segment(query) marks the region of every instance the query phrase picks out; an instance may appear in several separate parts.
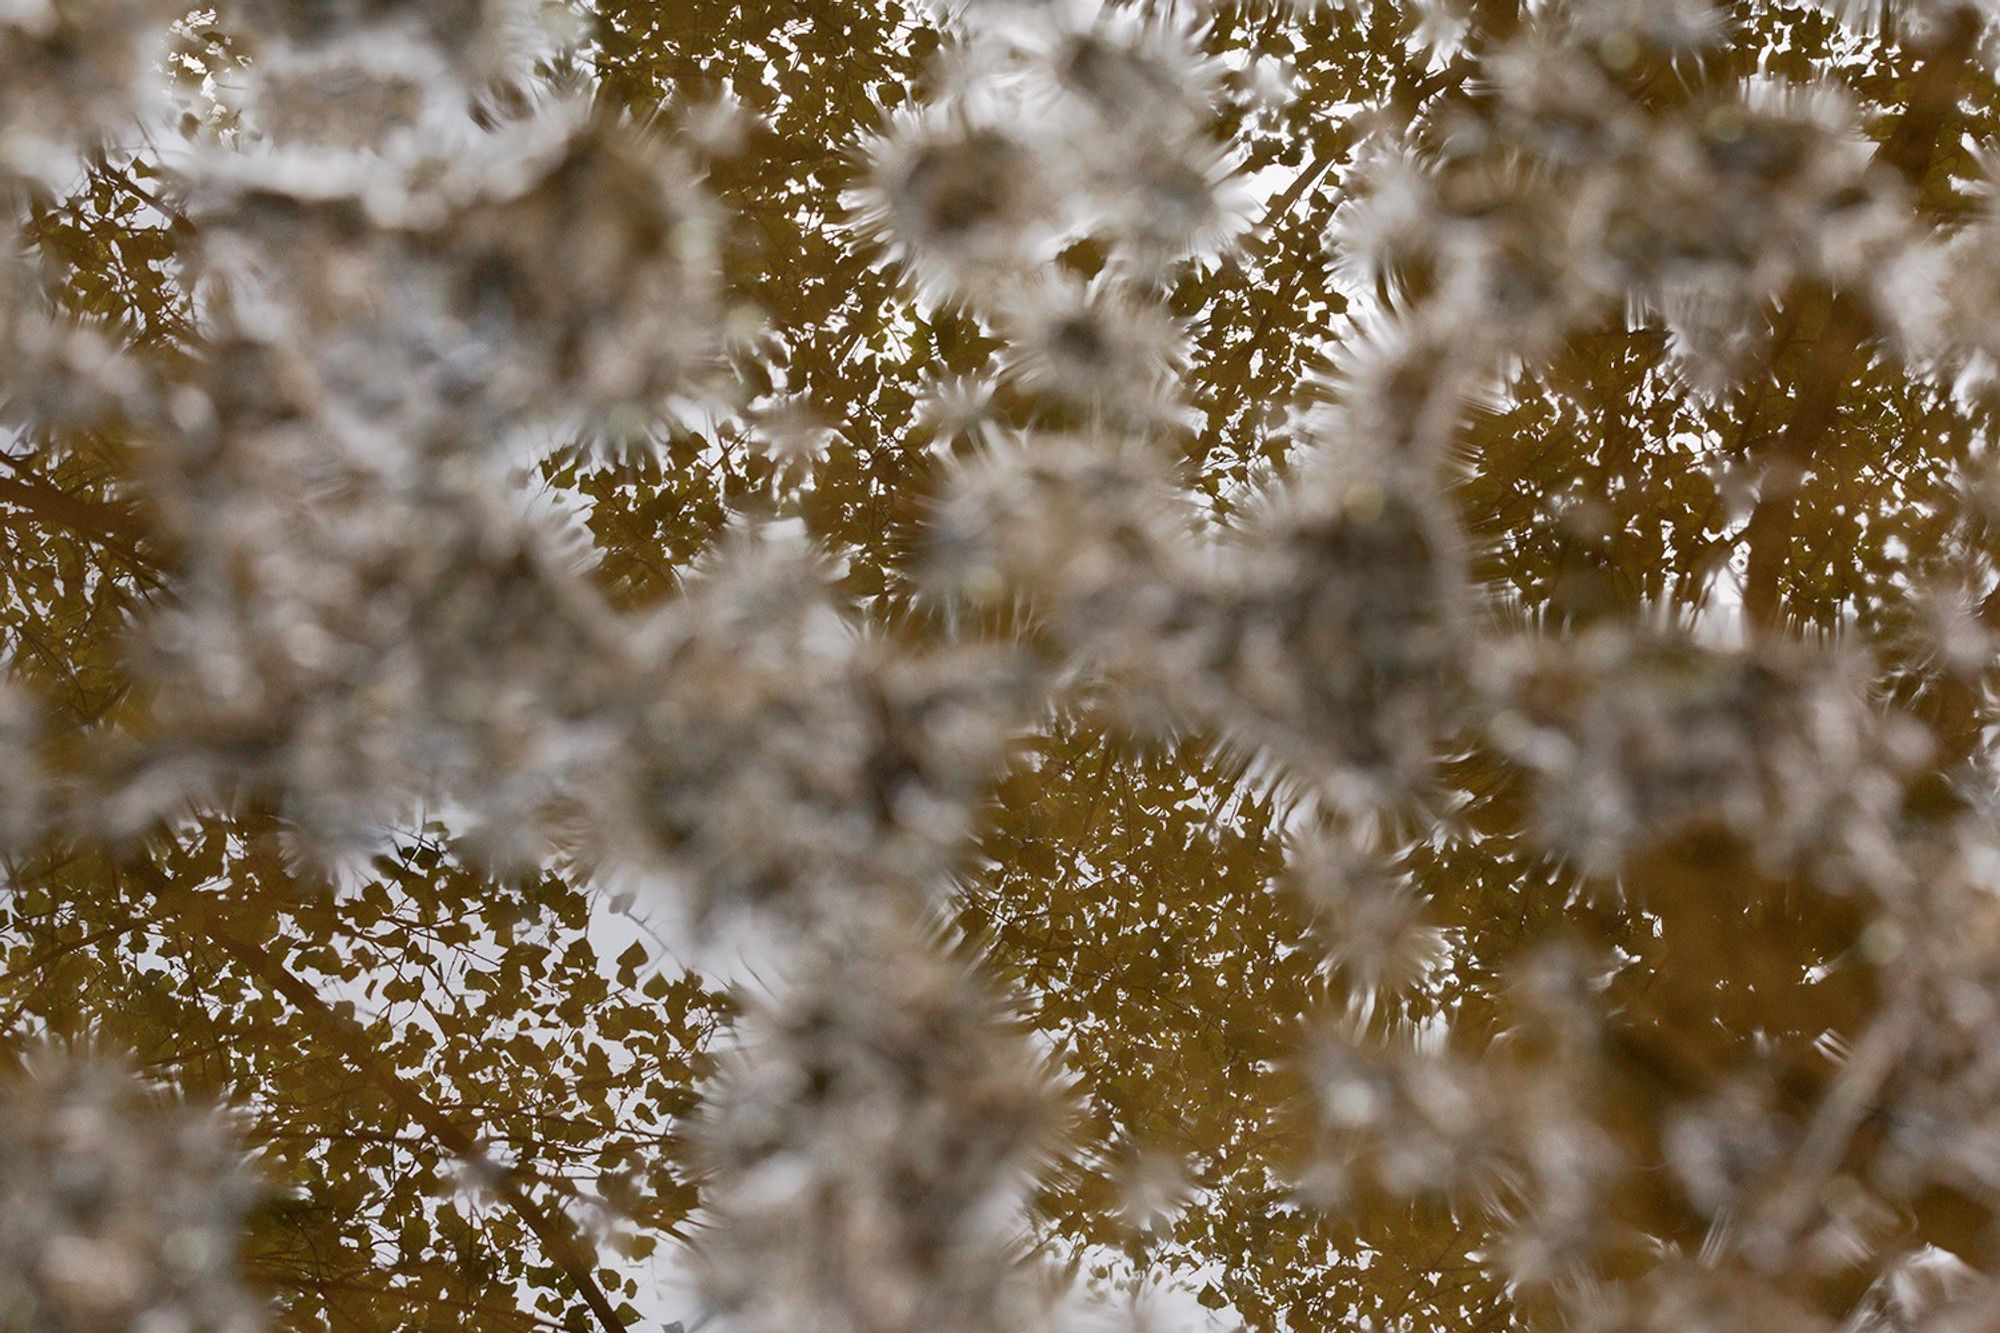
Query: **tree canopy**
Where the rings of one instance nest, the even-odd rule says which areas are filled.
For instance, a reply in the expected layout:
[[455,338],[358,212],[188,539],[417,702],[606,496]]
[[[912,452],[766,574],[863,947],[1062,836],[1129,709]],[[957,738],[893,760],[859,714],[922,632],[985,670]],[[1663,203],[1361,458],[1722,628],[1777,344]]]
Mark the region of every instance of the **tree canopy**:
[[[2000,1305],[2000,804],[1991,728],[2000,616],[2000,467],[1990,440],[2000,350],[2000,11],[1983,0],[1125,0],[514,0],[168,3],[32,0],[0,8],[0,189],[18,240],[0,260],[0,840],[0,1032],[20,1069],[0,1091],[0,1199],[35,1226],[0,1218],[0,1329],[134,1327],[146,1300],[187,1328],[876,1330],[1238,1326],[1254,1329],[1982,1329]],[[112,1182],[77,1204],[50,1164],[75,1157]],[[76,1255],[126,1258],[127,1285],[79,1283]],[[220,1161],[210,1104],[249,1165]]]

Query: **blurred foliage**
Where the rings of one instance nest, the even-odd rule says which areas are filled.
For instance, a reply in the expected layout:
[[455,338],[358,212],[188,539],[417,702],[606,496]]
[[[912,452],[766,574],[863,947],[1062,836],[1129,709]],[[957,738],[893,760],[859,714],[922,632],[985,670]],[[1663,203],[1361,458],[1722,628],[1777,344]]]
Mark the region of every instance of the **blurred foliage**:
[[[10,1043],[48,1032],[130,1047],[145,1070],[246,1109],[274,1190],[256,1219],[250,1267],[298,1329],[586,1328],[575,1277],[536,1235],[529,1213],[599,1248],[599,1281],[615,1303],[638,1297],[633,1264],[679,1241],[696,1196],[675,1162],[676,1131],[729,1005],[602,889],[552,875],[498,884],[463,865],[434,831],[406,836],[358,889],[334,896],[293,870],[271,820],[190,818],[173,843],[25,863],[0,910],[0,1011]],[[1284,798],[1197,736],[1143,748],[1079,711],[1051,721],[995,795],[981,855],[955,906],[963,927],[1025,991],[1031,1014],[1080,1075],[1088,1112],[1083,1149],[1042,1201],[1049,1235],[1202,1277],[1256,1329],[1509,1327],[1515,1312],[1473,1253],[1482,1239],[1445,1210],[1395,1207],[1335,1222],[1291,1199],[1308,1136],[1292,1052],[1331,994],[1305,911],[1274,889]],[[692,120],[726,94],[754,115],[741,144],[708,164],[729,221],[728,276],[751,342],[739,361],[746,394],[797,393],[837,434],[821,464],[788,471],[748,439],[680,428],[649,462],[613,462],[583,445],[553,451],[539,475],[584,508],[606,586],[629,603],[665,598],[733,511],[795,516],[846,561],[846,589],[884,625],[904,619],[912,556],[942,461],[918,414],[920,385],[979,371],[992,349],[964,319],[922,311],[840,225],[858,142],[921,89],[939,38],[926,11],[868,0],[600,0],[593,53],[603,97],[640,113]],[[1463,432],[1457,499],[1485,578],[1532,620],[1569,624],[1642,611],[1685,617],[1743,560],[1747,507],[1731,487],[1789,422],[1830,321],[1826,293],[1805,292],[1779,316],[1769,363],[1742,394],[1707,402],[1668,373],[1657,329],[1587,333]],[[1457,947],[1451,973],[1402,1003],[1491,1031],[1500,978],[1533,940],[1595,934],[1650,964],[1623,972],[1625,1095],[1645,1100],[1750,1031],[1792,1049],[1803,1088],[1827,1077],[1816,1042],[1857,1010],[1867,977],[1827,965],[1852,943],[1844,914],[1774,883],[1719,900],[1685,881],[1727,876],[1704,847],[1673,848],[1632,880],[1658,912],[1641,935],[1626,915],[1595,915],[1569,876],[1523,845],[1523,797],[1499,764],[1473,747],[1449,770],[1446,833],[1402,855]],[[1205,39],[1214,52],[1291,62],[1294,96],[1274,109],[1237,97],[1226,116],[1267,204],[1241,252],[1188,275],[1173,299],[1196,331],[1188,478],[1225,525],[1250,488],[1287,465],[1289,402],[1353,329],[1330,282],[1322,234],[1346,187],[1366,109],[1479,97],[1459,62],[1432,69],[1406,46],[1393,7],[1223,5]],[[1906,641],[1888,608],[1942,569],[1945,501],[1968,442],[1992,429],[1991,404],[1913,377],[1863,347],[1842,382],[1781,566],[1781,605],[1801,628],[1866,636],[1892,658]],[[67,437],[0,459],[0,631],[8,657],[64,722],[88,729],[118,715],[127,687],[118,662],[132,610],[155,596],[156,538],[119,486],[123,441]],[[175,255],[179,229],[143,153],[107,156],[69,194],[40,201],[24,237],[63,304],[161,358],[183,355],[197,334]],[[1891,43],[1846,36],[1817,9],[1739,0],[1727,63],[1775,76],[1833,78],[1886,138],[1909,91],[1913,56]],[[1920,174],[1924,208],[1942,218],[1966,208],[1975,145],[2000,131],[2000,84],[1984,72],[1961,88],[1964,121]],[[1170,1228],[1134,1238],[1115,1221],[1120,1164],[1140,1148],[1181,1156],[1199,1192]],[[1491,31],[1512,23],[1512,0],[1476,0]],[[1917,1228],[1947,1237],[1954,1217],[1943,1200]],[[1912,657],[1909,692],[1948,707]],[[466,1179],[466,1144],[506,1180]],[[1692,1220],[1663,1215],[1646,1224],[1681,1235]]]

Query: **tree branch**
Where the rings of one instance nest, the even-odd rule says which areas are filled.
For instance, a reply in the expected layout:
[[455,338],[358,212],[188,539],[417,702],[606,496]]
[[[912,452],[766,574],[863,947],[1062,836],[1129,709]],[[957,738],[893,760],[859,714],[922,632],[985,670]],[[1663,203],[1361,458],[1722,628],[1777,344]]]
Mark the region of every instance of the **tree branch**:
[[38,520],[69,530],[117,554],[139,572],[149,571],[153,565],[138,549],[145,539],[143,527],[126,508],[80,496],[60,488],[27,466],[23,460],[0,451],[0,461],[13,475],[0,475],[0,502],[12,504]]
[[625,1326],[595,1277],[595,1257],[564,1213],[545,1208],[525,1190],[517,1169],[493,1164],[476,1137],[379,1056],[361,1023],[331,1007],[312,985],[292,972],[265,947],[232,931],[203,897],[177,885],[151,860],[139,859],[126,864],[163,903],[177,904],[186,920],[237,963],[289,1002],[359,1071],[375,1083],[395,1107],[452,1154],[478,1167],[497,1195],[523,1220],[549,1259],[568,1277],[605,1333],[622,1333]]

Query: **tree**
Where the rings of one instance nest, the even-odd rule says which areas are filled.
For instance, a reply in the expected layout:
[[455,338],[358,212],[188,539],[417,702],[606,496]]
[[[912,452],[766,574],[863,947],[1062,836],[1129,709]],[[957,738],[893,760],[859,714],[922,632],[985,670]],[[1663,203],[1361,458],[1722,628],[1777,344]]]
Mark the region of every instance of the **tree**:
[[[0,17],[0,183],[24,242],[0,278],[7,651],[8,1043],[124,1049],[148,1081],[234,1106],[270,1191],[248,1221],[241,1267],[281,1327],[607,1327],[638,1318],[635,1261],[692,1237],[703,1302],[732,1328],[1084,1327],[1161,1272],[1253,1327],[1980,1327],[1991,1320],[1992,798],[1987,687],[2000,608],[1988,420],[1995,302],[1988,183],[1996,85],[1985,5],[1614,0],[1207,6],[610,4],[240,4],[196,14],[59,0]],[[672,911],[775,951],[761,990],[714,985],[630,921]]]

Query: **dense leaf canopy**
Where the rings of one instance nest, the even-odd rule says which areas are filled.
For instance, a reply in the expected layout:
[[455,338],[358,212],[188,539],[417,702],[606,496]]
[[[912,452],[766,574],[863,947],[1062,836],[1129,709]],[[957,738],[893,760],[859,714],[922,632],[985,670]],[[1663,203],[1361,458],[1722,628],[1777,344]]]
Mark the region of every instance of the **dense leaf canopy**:
[[[1552,792],[1590,767],[1543,774],[1476,718],[1442,739],[1423,791],[1364,813],[1315,806],[1255,748],[1197,716],[1147,728],[1087,681],[1039,713],[985,800],[938,925],[1019,1003],[1075,1082],[1075,1134],[1034,1202],[1038,1238],[1102,1282],[1171,1280],[1250,1329],[1502,1328],[1556,1319],[1557,1297],[1511,1278],[1488,1213],[1451,1198],[1351,1187],[1333,1207],[1310,1188],[1329,1118],[1314,1096],[1330,1032],[1450,1029],[1454,1048],[1499,1070],[1521,1062],[1520,980],[1558,947],[1618,960],[1597,983],[1608,1026],[1594,1121],[1657,1167],[1673,1110],[1757,1049],[1775,1114],[1805,1125],[1876,1027],[1890,953],[1865,898],[1768,829],[1711,823],[1656,840],[1609,875],[1547,835]],[[0,911],[0,1036],[19,1052],[48,1040],[122,1052],[158,1082],[235,1107],[269,1188],[249,1218],[245,1271],[291,1329],[594,1328],[603,1316],[695,1319],[692,1295],[657,1281],[699,1229],[703,1190],[687,1142],[745,979],[694,943],[673,889],[572,856],[499,867],[443,810],[337,874],[296,853],[289,811],[254,785],[166,820],[22,845]],[[1657,310],[1605,301],[1476,386],[1448,443],[1447,502],[1467,549],[1482,633],[1751,625],[1790,644],[1864,656],[1876,700],[1926,724],[1936,741],[1905,782],[1910,818],[1991,817],[1988,686],[1999,625],[1988,377],[1925,357],[1861,281],[1806,263],[1752,300],[1757,337],[1717,385]],[[991,374],[1004,335],[960,303],[933,301],[856,218],[875,136],[941,91],[955,16],[912,0],[599,0],[576,8],[584,35],[552,75],[611,112],[666,126],[720,219],[726,411],[596,423],[532,447],[521,490],[582,520],[591,582],[622,612],[676,605],[745,522],[791,521],[827,555],[843,607],[886,640],[931,641],[946,632],[925,597],[932,522],[992,431],[1079,425],[1079,412]],[[1449,273],[1349,263],[1336,236],[1391,173],[1384,138],[1434,157],[1501,113],[1489,58],[1558,7],[1526,0],[1450,5],[1220,3],[1197,36],[1222,73],[1213,126],[1244,189],[1241,234],[1174,273],[1162,296],[1188,332],[1178,479],[1204,532],[1253,527],[1265,491],[1314,465],[1316,420],[1378,344],[1383,309],[1419,308]],[[170,603],[192,542],[134,420],[14,404],[0,471],[0,652],[44,718],[34,753],[63,783],[88,784],[162,726],[134,630]],[[1706,6],[1724,36],[1695,51],[1632,51],[1621,76],[1635,103],[1663,115],[1741,84],[1814,86],[1840,101],[1921,228],[1949,232],[1983,218],[2000,101],[1982,10],[1736,2]],[[43,301],[169,379],[220,356],[196,251],[213,229],[181,162],[138,137],[97,150],[80,174],[24,193],[18,235]],[[1420,913],[1442,960],[1375,1002],[1339,904],[1315,898],[1300,848],[1328,831],[1367,847]],[[1660,1253],[1699,1254],[1711,1220],[1665,1177],[1620,1194],[1601,1271],[1629,1277]],[[1899,1253],[1933,1244],[1988,1272],[1994,1259],[1991,1184],[1912,1189],[1883,1224]],[[182,82],[246,80],[257,62],[224,8],[178,27]],[[1832,1320],[1864,1301],[1872,1269],[1790,1275],[1786,1297]],[[1177,1183],[1164,1222],[1133,1226],[1134,1181],[1168,1161]],[[1621,685],[1535,663],[1563,716]],[[1457,14],[1464,36],[1427,48],[1416,12]],[[1832,846],[1848,814],[1829,803],[1796,840]],[[1114,261],[1086,238],[1058,262],[1086,278]],[[1638,667],[1681,682],[1704,671],[1663,649]],[[1632,202],[1632,208],[1729,209],[1724,198]],[[968,427],[952,395],[988,393]],[[1016,631],[1003,606],[981,633]]]

